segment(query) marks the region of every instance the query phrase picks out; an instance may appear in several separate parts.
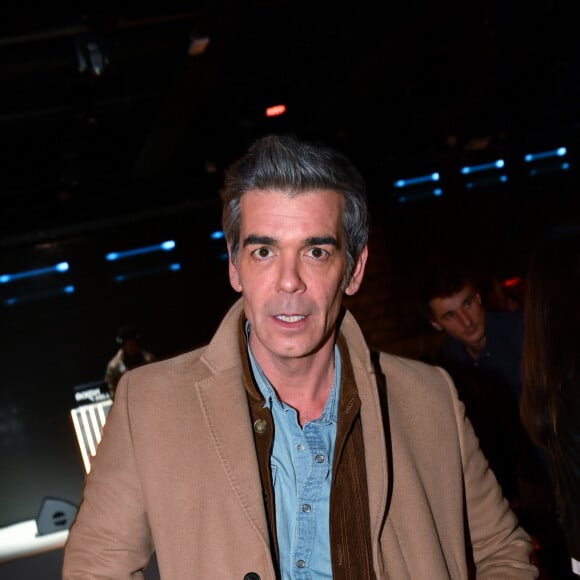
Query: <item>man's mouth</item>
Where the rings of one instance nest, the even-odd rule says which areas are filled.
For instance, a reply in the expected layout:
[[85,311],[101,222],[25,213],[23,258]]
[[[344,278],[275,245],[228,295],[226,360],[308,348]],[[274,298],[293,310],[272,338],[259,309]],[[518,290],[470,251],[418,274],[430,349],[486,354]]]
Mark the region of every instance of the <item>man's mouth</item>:
[[276,315],[275,318],[279,320],[284,322],[291,323],[297,322],[306,318],[306,316],[302,315],[287,315],[279,314],[281,315]]

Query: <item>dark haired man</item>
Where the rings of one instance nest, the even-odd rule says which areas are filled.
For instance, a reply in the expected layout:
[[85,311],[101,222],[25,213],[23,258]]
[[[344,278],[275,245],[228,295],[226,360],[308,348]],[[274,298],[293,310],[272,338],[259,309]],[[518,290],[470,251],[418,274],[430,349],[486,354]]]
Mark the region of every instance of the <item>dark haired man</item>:
[[431,326],[445,335],[438,363],[451,374],[486,457],[502,488],[503,492],[536,540],[540,540],[545,570],[554,570],[561,566],[561,552],[556,539],[561,537],[554,512],[555,495],[547,457],[543,449],[533,443],[523,427],[519,413],[519,403],[521,395],[521,370],[524,324],[524,316],[522,310],[506,311],[494,311],[486,308],[479,291],[476,273],[461,261],[442,260],[431,266],[427,273],[423,290],[423,299]]

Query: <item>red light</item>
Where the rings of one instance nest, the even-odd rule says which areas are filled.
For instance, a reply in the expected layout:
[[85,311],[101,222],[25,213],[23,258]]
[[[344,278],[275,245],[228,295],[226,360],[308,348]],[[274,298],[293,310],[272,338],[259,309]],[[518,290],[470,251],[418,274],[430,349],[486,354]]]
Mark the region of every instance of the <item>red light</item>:
[[521,278],[519,277],[514,277],[505,280],[501,283],[502,285],[503,286],[507,288],[516,286],[521,283]]
[[266,116],[268,117],[272,117],[281,115],[285,113],[286,109],[285,105],[281,104],[279,105],[271,106],[266,109]]

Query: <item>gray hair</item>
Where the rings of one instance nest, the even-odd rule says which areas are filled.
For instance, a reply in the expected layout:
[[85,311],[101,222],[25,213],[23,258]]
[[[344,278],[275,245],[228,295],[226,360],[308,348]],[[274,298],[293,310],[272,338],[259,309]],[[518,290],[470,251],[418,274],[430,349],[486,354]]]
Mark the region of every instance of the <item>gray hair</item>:
[[327,146],[310,144],[291,136],[269,135],[255,141],[244,155],[226,170],[223,194],[222,226],[231,254],[231,260],[235,264],[238,256],[240,240],[241,199],[244,193],[254,189],[283,191],[290,197],[315,189],[331,190],[343,196],[345,202],[342,218],[342,226],[346,245],[347,265],[343,287],[348,283],[355,264],[368,241],[369,231],[369,217],[365,183],[360,173],[343,154]]

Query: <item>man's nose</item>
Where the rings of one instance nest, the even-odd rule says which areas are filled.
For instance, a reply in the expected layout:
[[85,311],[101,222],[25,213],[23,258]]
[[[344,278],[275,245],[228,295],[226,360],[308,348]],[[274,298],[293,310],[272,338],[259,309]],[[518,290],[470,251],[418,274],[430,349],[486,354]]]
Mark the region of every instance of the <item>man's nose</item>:
[[305,284],[301,272],[300,260],[294,257],[285,257],[281,256],[279,260],[278,265],[279,269],[278,276],[277,290],[282,292],[291,293],[300,292],[305,289]]
[[470,326],[473,322],[471,317],[468,313],[461,310],[460,309],[457,313],[457,317],[458,316],[460,321],[463,326]]

